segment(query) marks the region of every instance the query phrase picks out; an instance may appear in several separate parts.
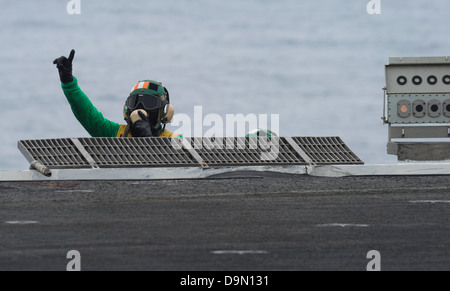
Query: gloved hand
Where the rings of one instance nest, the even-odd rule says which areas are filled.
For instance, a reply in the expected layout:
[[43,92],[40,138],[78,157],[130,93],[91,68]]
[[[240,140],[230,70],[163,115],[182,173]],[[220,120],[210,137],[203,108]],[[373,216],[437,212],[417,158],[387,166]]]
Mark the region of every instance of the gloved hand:
[[59,72],[61,82],[64,83],[68,83],[73,81],[72,68],[72,62],[75,54],[75,50],[73,48],[70,53],[69,58],[64,57],[66,56],[61,56],[61,57],[54,60],[52,64],[56,64],[57,67]]
[[151,128],[149,118],[142,111],[138,111],[138,113],[141,118],[141,119],[134,122],[131,127],[131,130],[133,137],[153,137],[152,129]]

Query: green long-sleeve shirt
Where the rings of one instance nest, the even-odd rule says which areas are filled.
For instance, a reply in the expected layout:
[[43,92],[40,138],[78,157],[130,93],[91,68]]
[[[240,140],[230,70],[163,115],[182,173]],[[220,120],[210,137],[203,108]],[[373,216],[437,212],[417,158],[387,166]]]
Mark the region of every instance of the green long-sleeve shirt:
[[[66,83],[61,83],[63,91],[67,99],[76,118],[92,137],[117,137],[122,135],[125,129],[126,125],[122,125],[104,118],[101,112],[98,111],[84,92],[79,88],[77,79],[74,77],[72,82]],[[182,135],[175,134],[167,130],[160,126],[160,129],[156,132],[156,136],[161,137],[179,137]]]
[[62,83],[62,89],[67,99],[76,118],[92,137],[116,137],[120,127],[120,124],[114,122],[104,118],[101,112],[99,112],[86,95],[79,87],[77,79],[74,77],[73,81],[68,83]]

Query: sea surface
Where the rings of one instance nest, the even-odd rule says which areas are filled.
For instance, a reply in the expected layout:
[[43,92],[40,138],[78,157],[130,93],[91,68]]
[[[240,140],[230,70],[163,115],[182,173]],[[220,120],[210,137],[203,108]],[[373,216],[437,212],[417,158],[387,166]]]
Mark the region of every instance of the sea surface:
[[[17,148],[17,140],[89,136],[75,118],[62,92],[57,71],[52,63],[55,58],[68,55],[71,49],[76,49],[73,71],[82,89],[106,118],[123,123],[122,108],[131,88],[138,80],[149,79],[161,81],[167,88],[178,116],[194,118],[195,107],[200,108],[203,116],[210,114],[226,119],[227,115],[238,114],[269,117],[275,113],[279,118],[278,134],[282,136],[340,136],[366,164],[395,163],[397,158],[386,154],[387,126],[382,123],[383,106],[384,68],[390,57],[425,56],[450,56],[450,0],[381,0],[381,13],[370,15],[366,9],[369,0],[318,0],[310,1],[288,0],[167,0],[161,1],[139,0],[132,1],[118,0],[73,1],[81,14],[70,14],[69,0],[12,1],[0,0],[0,97],[1,103],[0,170],[19,170],[28,168],[28,163]],[[175,124],[167,129],[178,132],[179,128]],[[205,133],[210,127],[201,125]]]

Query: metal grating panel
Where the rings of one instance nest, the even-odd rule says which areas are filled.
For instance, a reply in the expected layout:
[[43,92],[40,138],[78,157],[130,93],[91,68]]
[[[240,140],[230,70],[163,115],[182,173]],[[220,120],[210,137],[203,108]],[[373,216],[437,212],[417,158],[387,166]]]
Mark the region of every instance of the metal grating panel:
[[191,139],[191,144],[194,148],[208,165],[216,167],[220,166],[243,165],[271,165],[275,164],[282,165],[307,165],[304,159],[286,142],[284,138],[268,139],[261,139],[245,137],[235,137],[231,138],[217,138],[214,140],[207,138],[195,138]]
[[86,150],[93,158],[98,167],[104,167],[133,166],[135,167],[154,166],[198,166],[198,162],[184,150],[174,148],[169,138],[79,138],[80,142]]
[[364,164],[361,160],[351,151],[339,137],[311,137],[275,138],[267,140],[263,138],[232,137],[230,138],[218,138],[214,140],[207,138],[198,138],[184,139],[183,143],[175,143],[169,138],[93,138],[31,140],[19,141],[18,147],[30,163],[38,161],[49,168],[67,168],[150,167],[205,167],[274,165],[314,165],[337,164]]
[[296,142],[312,160],[313,163],[317,165],[338,164],[363,164],[363,161],[358,158],[347,146],[340,137],[292,137]]
[[54,168],[79,167],[81,168],[86,167],[91,167],[90,165],[73,143],[71,139],[64,139],[33,140],[19,141],[19,148],[30,163],[35,160],[39,161],[43,164],[49,167]]

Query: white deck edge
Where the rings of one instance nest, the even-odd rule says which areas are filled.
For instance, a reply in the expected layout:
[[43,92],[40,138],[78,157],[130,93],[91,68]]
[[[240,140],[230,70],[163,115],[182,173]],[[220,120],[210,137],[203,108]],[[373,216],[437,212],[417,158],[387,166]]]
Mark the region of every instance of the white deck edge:
[[416,175],[420,176],[431,175],[450,175],[450,163],[431,162],[429,163],[407,163],[391,164],[369,165],[340,165],[316,166],[308,167],[308,174],[313,176],[334,177],[357,176],[407,176]]
[[251,171],[270,172],[327,177],[368,176],[401,176],[416,175],[420,176],[429,175],[450,175],[450,162],[442,163],[407,163],[372,165],[337,165],[315,166],[250,166],[217,168],[203,169],[199,167],[176,167],[154,168],[112,168],[90,169],[52,169],[52,177],[47,177],[34,170],[4,171],[0,171],[0,181],[41,181],[64,180],[147,180],[170,179],[198,179],[207,178],[214,175],[239,171]]
[[243,167],[237,167],[215,168],[203,169],[199,167],[179,167],[145,168],[111,168],[89,169],[52,169],[52,176],[48,178],[35,170],[0,171],[0,181],[41,181],[64,180],[148,180],[171,179],[197,179],[206,178],[214,175],[239,171],[252,171],[273,172],[297,174],[307,174],[307,170],[306,166],[247,166]]

